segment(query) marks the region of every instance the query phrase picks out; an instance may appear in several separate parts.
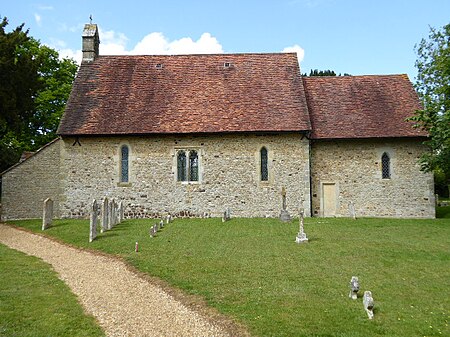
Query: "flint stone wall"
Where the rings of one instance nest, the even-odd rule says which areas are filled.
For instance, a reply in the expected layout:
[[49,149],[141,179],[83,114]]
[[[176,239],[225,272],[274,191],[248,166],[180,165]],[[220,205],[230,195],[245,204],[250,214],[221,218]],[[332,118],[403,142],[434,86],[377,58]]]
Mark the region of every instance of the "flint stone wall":
[[[206,212],[219,218],[228,206],[236,217],[277,217],[281,208],[281,190],[284,185],[287,191],[287,209],[295,215],[298,211],[301,197],[306,200],[305,208],[309,210],[309,145],[307,139],[298,134],[259,135],[245,134],[192,136],[114,137],[100,137],[80,138],[81,146],[72,146],[74,138],[66,138],[63,143],[62,158],[65,185],[63,191],[61,211],[63,217],[84,217],[91,199],[114,198],[123,201],[126,206],[124,212],[126,217],[159,217],[169,213],[176,216],[200,216]],[[199,155],[199,182],[177,182],[177,171],[176,154],[177,149],[195,149]],[[122,145],[129,146],[129,183],[120,183],[120,150]],[[269,182],[260,182],[260,149],[264,146],[269,150]]]
[[53,217],[59,217],[60,183],[60,150],[62,141],[58,139],[44,146],[32,156],[23,162],[19,163],[3,173],[2,178],[2,210],[1,219],[5,220],[29,218],[42,218],[42,206],[45,199],[50,198],[54,201],[53,210]]
[[[420,143],[424,140],[416,139],[395,139],[391,140],[348,140],[314,141],[311,152],[312,190],[313,216],[322,216],[322,183],[335,183],[337,191],[337,202],[336,216],[349,217],[348,205],[351,200],[354,204],[355,211],[357,217],[394,217],[417,218],[435,218],[433,174],[421,172],[418,161],[421,155],[427,149]],[[381,166],[381,156],[385,151],[390,155],[391,165],[391,179],[382,179]]]

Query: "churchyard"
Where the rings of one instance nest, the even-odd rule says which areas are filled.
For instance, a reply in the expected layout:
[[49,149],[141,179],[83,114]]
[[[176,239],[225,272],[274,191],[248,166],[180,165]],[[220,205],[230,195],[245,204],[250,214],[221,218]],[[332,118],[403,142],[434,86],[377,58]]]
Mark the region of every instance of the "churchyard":
[[[101,234],[99,228],[96,239],[89,243],[90,220],[54,220],[51,227],[42,232],[42,219],[14,221],[14,224],[77,246],[119,256],[140,271],[160,279],[167,285],[204,300],[207,304],[244,325],[254,336],[450,336],[449,320],[450,292],[450,218],[429,220],[325,218],[305,218],[304,229],[310,241],[299,244],[295,242],[299,227],[298,218],[286,224],[277,219],[252,219],[232,218],[223,223],[220,218],[192,219],[176,219],[160,228],[160,220],[126,220]],[[373,298],[373,320],[369,319],[363,303],[363,295],[369,290]],[[358,276],[360,289],[355,300],[349,297],[351,276]]]
[[56,272],[47,264],[35,257],[29,256],[0,244],[0,268],[1,272],[0,283],[0,336],[18,336],[25,337],[48,336],[71,337],[89,337],[104,336],[103,332],[92,316],[87,316],[74,295],[66,284],[58,278]]

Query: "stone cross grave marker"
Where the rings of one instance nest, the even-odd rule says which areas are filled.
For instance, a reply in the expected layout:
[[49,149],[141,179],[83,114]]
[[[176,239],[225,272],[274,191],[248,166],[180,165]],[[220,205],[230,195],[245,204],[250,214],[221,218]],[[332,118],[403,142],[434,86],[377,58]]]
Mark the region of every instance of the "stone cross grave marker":
[[374,306],[374,302],[371,291],[366,291],[364,292],[363,301],[364,309],[366,310],[369,319],[373,319],[374,315],[373,310]]
[[98,210],[99,212],[97,201],[94,199],[92,203],[91,209],[90,220],[90,229],[89,242],[91,242],[96,238],[97,234],[98,213]]
[[284,222],[289,222],[291,221],[291,217],[289,213],[286,208],[287,207],[286,202],[286,191],[285,187],[282,187],[281,195],[282,197],[282,209],[280,213],[280,220]]
[[296,237],[296,243],[300,244],[301,243],[308,242],[308,239],[305,232],[304,231],[304,212],[303,208],[300,209],[299,220],[299,232]]
[[356,301],[357,298],[357,294],[360,288],[359,283],[358,277],[354,276],[353,275],[350,281],[350,290],[349,297]]
[[46,230],[47,229],[51,226],[53,215],[53,200],[50,198],[48,198],[44,200],[43,209],[43,215],[42,230]]
[[101,233],[102,233],[107,230],[108,230],[108,219],[109,217],[108,212],[109,210],[108,199],[109,198],[105,197],[102,203],[101,212],[102,216],[101,221]]

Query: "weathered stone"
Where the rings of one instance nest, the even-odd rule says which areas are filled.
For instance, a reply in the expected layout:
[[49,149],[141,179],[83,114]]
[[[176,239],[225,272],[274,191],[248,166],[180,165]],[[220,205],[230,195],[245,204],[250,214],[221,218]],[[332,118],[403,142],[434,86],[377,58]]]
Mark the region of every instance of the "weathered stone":
[[[335,193],[334,208],[328,216],[345,217],[349,215],[347,205],[351,200],[357,207],[357,217],[396,217],[419,218],[433,218],[435,214],[433,184],[433,174],[421,172],[417,160],[427,149],[419,142],[407,139],[383,140],[360,140],[351,140],[315,141],[311,150],[312,196],[313,215],[324,216],[325,206],[327,202],[324,191],[326,186],[334,183]],[[391,179],[382,179],[381,168],[381,157],[384,152],[390,153],[392,169]],[[407,202],[400,196],[407,196]]]
[[108,224],[109,214],[108,216],[109,208],[109,204],[108,199],[109,198],[105,197],[102,203],[101,213],[102,217],[101,220],[101,233],[102,233],[107,230],[108,230]]
[[349,297],[355,300],[356,298],[357,300],[357,295],[360,287],[358,277],[354,276],[353,275],[350,281],[350,290]]
[[225,222],[231,219],[231,212],[229,208],[227,208],[224,212],[222,218],[222,222]]
[[369,319],[373,319],[374,315],[373,311],[374,307],[374,302],[371,291],[366,291],[364,292],[363,301],[364,309],[366,310]]
[[304,231],[304,212],[302,208],[299,214],[299,232],[296,237],[296,243],[299,243],[297,244],[308,242],[308,239],[305,232]]
[[163,228],[164,226],[164,221],[161,219],[159,223],[159,228]]
[[43,209],[43,215],[42,230],[45,230],[50,227],[52,222],[53,216],[53,200],[49,198],[47,198],[46,200],[45,198]]
[[352,201],[349,201],[349,206],[348,204],[349,212],[350,217],[354,219],[355,221],[356,219],[356,214],[354,205]]
[[281,221],[285,222],[289,222],[291,221],[291,217],[289,213],[286,209],[286,192],[285,187],[283,187],[281,192],[282,200],[282,209],[279,217]]
[[119,207],[118,205],[119,211],[118,209],[119,217],[119,223],[122,223],[124,219],[124,207],[122,199],[119,203]]
[[96,200],[94,199],[91,206],[90,223],[90,229],[89,242],[91,242],[96,238],[97,234],[98,213],[98,205]]

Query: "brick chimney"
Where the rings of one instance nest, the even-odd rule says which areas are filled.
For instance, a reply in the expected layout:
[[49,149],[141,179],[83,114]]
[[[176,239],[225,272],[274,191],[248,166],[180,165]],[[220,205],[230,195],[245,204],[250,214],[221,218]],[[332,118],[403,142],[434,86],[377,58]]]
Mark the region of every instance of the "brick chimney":
[[85,24],[82,36],[82,63],[86,63],[93,62],[99,55],[99,47],[100,41],[99,37],[98,28],[96,24],[89,23],[91,24]]

